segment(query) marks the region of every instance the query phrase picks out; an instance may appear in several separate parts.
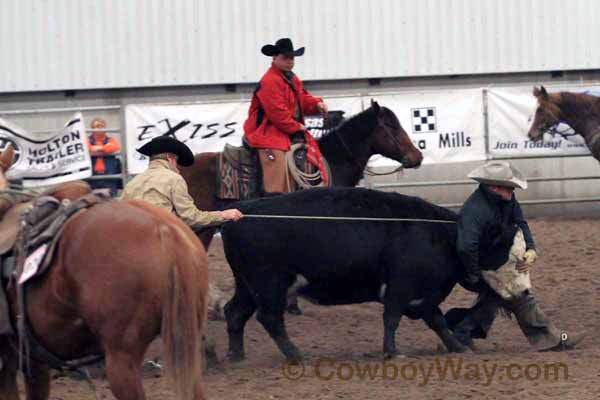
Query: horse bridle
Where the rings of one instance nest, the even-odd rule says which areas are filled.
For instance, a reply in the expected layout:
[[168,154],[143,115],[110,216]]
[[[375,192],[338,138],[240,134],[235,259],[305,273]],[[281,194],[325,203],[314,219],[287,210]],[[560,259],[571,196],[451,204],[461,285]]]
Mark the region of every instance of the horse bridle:
[[[573,142],[570,138],[578,135],[573,128],[570,127],[563,131],[559,131],[558,126],[562,123],[568,125],[568,123],[562,119],[549,107],[543,108],[544,112],[548,113],[553,119],[557,121],[546,126],[548,127],[543,127],[542,138],[543,140],[543,135],[546,133],[550,134],[553,139],[557,134],[566,140]],[[568,133],[569,128],[573,130],[573,133]],[[541,107],[540,103],[537,107]],[[552,105],[556,106],[555,104]]]
[[[380,173],[375,172],[369,167],[367,161],[367,165],[364,167],[363,174],[369,176],[384,176],[393,174],[403,170],[405,166],[401,165],[393,170],[388,172]],[[397,144],[400,148],[401,142],[392,134],[391,134],[388,128],[392,129],[396,128],[385,121],[381,121],[377,117],[377,125],[383,128],[386,135],[392,139],[392,143]],[[339,139],[350,158],[358,167],[363,168],[358,162],[352,152],[339,133],[337,129],[334,129],[337,138]],[[330,120],[324,116],[325,122]]]

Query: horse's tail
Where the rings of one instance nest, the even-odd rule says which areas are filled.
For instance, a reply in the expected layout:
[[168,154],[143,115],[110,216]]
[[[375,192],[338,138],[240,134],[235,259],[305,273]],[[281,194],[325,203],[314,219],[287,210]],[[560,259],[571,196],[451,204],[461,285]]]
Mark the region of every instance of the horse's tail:
[[[167,373],[173,385],[177,398],[183,400],[195,400],[195,393],[202,393],[201,360],[201,329],[204,322],[206,313],[207,271],[201,264],[206,261],[206,257],[202,253],[202,249],[196,251],[201,244],[194,238],[190,238],[181,227],[171,225],[169,231],[174,234],[171,250],[174,254],[174,264],[169,272],[167,298],[163,305],[162,338],[164,345],[164,354]],[[162,235],[164,244],[166,235]]]

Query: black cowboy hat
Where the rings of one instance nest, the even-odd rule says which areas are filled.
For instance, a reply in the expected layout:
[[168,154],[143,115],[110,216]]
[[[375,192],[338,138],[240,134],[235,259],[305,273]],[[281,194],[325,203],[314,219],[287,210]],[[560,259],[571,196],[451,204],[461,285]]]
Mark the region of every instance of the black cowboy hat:
[[171,153],[177,155],[178,157],[177,161],[178,165],[186,167],[191,166],[194,162],[194,157],[192,152],[187,145],[176,139],[170,136],[166,136],[162,135],[154,138],[149,142],[136,150],[145,156],[150,156],[163,153]]
[[303,56],[305,48],[303,47],[294,50],[292,41],[288,38],[280,38],[274,45],[270,44],[264,45],[261,49],[262,53],[267,56],[275,56],[279,54],[291,55],[296,56]]

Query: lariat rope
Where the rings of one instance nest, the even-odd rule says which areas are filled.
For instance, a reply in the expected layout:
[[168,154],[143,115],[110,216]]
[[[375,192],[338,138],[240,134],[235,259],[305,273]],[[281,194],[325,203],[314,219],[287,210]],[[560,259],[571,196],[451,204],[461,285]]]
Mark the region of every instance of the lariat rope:
[[317,220],[328,220],[351,221],[367,221],[390,222],[420,222],[431,223],[454,224],[456,223],[456,221],[429,219],[407,218],[387,218],[365,217],[344,217],[322,216],[289,215],[272,215],[250,214],[244,214],[244,218],[280,219],[294,219]]
[[0,194],[5,194],[18,195],[33,198],[38,196],[40,194],[37,191],[23,188],[24,187],[16,186],[11,186],[10,188],[4,189],[0,189]]
[[293,179],[301,188],[306,189],[326,186],[330,187],[332,183],[332,178],[329,166],[324,156],[322,159],[327,174],[329,178],[327,186],[323,181],[320,170],[317,169],[315,173],[307,173],[301,170],[296,164],[294,157],[295,152],[301,149],[307,149],[307,145],[303,143],[298,143],[291,145],[290,150],[286,154],[287,167]]

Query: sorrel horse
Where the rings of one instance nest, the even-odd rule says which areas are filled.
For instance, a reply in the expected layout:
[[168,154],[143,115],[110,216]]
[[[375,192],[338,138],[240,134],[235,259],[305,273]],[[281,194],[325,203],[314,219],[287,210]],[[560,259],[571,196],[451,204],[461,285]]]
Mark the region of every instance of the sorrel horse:
[[553,93],[548,93],[542,85],[540,88],[535,87],[532,94],[537,98],[538,104],[533,122],[528,133],[529,138],[534,141],[542,140],[545,132],[555,127],[562,122],[566,123],[574,130],[575,134],[581,135],[584,139],[594,158],[600,161],[600,98],[584,93],[561,92]]
[[[27,291],[27,313],[32,334],[44,348],[64,360],[78,359],[91,354],[105,355],[107,377],[114,396],[120,400],[145,400],[140,373],[144,354],[151,341],[160,335],[164,344],[164,358],[178,399],[204,400],[201,376],[201,334],[206,312],[208,286],[207,257],[199,240],[189,228],[169,213],[144,202],[134,201],[107,201],[77,214],[66,222],[51,268],[44,275],[30,282]],[[22,359],[25,386],[28,400],[47,400],[50,392],[49,366],[18,352],[20,337],[0,336],[0,354],[3,364],[0,374],[0,400],[19,400],[16,377]],[[16,282],[12,278],[6,285],[11,320],[14,327],[18,313]],[[4,168],[0,162],[0,183],[4,183]]]
[[[352,187],[357,185],[371,156],[379,154],[399,162],[406,168],[415,168],[421,164],[423,157],[421,153],[414,145],[393,111],[385,107],[380,107],[377,102],[372,101],[371,107],[349,119],[318,140],[320,150],[328,162],[331,170],[333,187]],[[222,209],[232,202],[216,199],[216,161],[218,153],[201,153],[196,155],[194,165],[187,168],[182,168],[182,173],[188,185],[189,191],[199,209],[208,211]],[[207,229],[199,235],[206,249],[210,245],[215,229]]]

